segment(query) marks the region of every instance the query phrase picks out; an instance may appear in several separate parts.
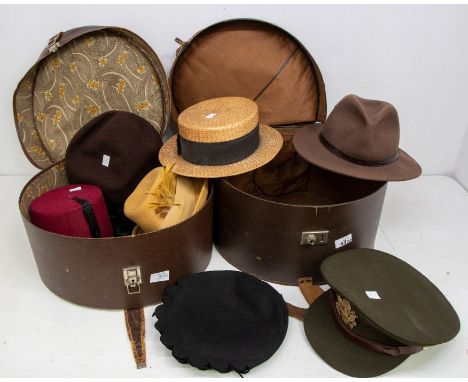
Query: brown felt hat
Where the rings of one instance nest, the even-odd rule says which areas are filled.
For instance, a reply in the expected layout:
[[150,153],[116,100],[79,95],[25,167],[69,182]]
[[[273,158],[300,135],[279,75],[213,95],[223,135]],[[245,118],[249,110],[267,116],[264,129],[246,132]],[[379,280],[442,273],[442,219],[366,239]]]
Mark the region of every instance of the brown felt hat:
[[126,199],[133,191],[143,177],[151,170],[159,165],[158,153],[162,143],[161,137],[150,123],[143,118],[133,113],[121,111],[108,111],[92,119],[77,132],[68,146],[65,158],[65,167],[69,183],[85,183],[95,185],[100,187],[108,204],[112,207],[122,208]]
[[345,374],[355,377],[374,377],[385,373],[398,366],[410,356],[435,345],[449,341],[456,336],[460,328],[460,322],[456,312],[439,289],[421,273],[405,262],[392,255],[374,249],[355,249],[341,252],[327,258],[321,263],[321,272],[331,289],[320,296],[311,304],[304,318],[305,333],[315,352],[333,368]]
[[282,147],[283,140],[281,134],[271,127],[259,123],[259,113],[257,104],[248,98],[240,97],[221,97],[200,102],[186,109],[179,115],[178,122],[179,134],[168,140],[160,150],[159,159],[164,166],[173,166],[174,173],[190,177],[203,178],[218,178],[236,175],[248,172],[262,166],[272,160]]
[[388,102],[366,99],[353,95],[347,95],[334,108],[324,123],[305,127],[296,133],[293,140],[296,151],[307,161],[325,169],[338,173],[361,179],[381,181],[399,181],[412,179],[418,177],[421,173],[421,167],[412,157],[398,147],[400,134],[398,114],[395,108]]

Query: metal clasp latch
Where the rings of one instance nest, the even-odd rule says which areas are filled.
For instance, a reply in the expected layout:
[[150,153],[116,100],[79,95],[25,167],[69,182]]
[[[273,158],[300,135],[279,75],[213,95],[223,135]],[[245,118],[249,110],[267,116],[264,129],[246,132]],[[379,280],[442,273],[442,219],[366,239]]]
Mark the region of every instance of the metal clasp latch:
[[47,49],[48,47],[49,52],[52,53],[56,52],[60,46],[60,42],[59,41],[62,34],[62,32],[60,32],[58,33],[49,39]]
[[140,286],[142,283],[141,273],[140,266],[133,266],[129,267],[123,268],[123,272],[124,284],[126,286],[128,294],[137,294],[141,292]]
[[301,239],[301,245],[304,246],[322,245],[327,243],[328,239],[329,231],[323,230],[319,231],[310,231],[302,232]]

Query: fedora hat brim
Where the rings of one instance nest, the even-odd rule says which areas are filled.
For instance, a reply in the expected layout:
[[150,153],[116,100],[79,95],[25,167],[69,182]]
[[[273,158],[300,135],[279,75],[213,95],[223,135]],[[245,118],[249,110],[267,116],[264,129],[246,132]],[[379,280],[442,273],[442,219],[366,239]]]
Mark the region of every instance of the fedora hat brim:
[[172,171],[177,174],[189,177],[202,178],[219,178],[237,175],[251,171],[260,167],[272,160],[281,149],[283,142],[282,136],[278,131],[271,127],[266,125],[260,124],[259,128],[260,142],[258,147],[255,152],[241,161],[226,165],[209,166],[203,165],[196,165],[185,160],[182,156],[178,154],[177,145],[177,135],[173,136],[164,144],[159,153],[159,160],[165,166],[173,166]]
[[400,181],[413,179],[421,175],[422,170],[418,163],[407,153],[400,149],[398,159],[388,165],[376,166],[369,166],[356,164],[346,160],[338,156],[332,152],[322,144],[319,138],[320,133],[324,124],[314,124],[300,129],[294,136],[293,140],[294,146],[299,155],[309,162],[324,169],[352,177],[366,180],[383,181]]
[[383,374],[393,369],[406,360],[410,356],[391,356],[371,351],[355,343],[345,336],[338,327],[332,314],[329,303],[329,297],[330,291],[327,291],[311,304],[304,318],[304,327],[307,338],[315,352],[330,366],[341,373],[354,377],[375,377]]

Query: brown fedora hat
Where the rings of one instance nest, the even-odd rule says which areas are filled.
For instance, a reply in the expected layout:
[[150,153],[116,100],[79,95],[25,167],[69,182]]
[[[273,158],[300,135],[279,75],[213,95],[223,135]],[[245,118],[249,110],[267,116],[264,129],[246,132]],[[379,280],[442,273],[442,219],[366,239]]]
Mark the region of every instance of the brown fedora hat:
[[334,108],[324,123],[308,126],[303,128],[294,135],[293,142],[296,150],[305,160],[318,166],[334,172],[362,179],[381,181],[399,181],[412,179],[418,177],[421,173],[421,167],[412,157],[399,148],[399,122],[397,110],[388,102],[366,99],[353,95],[347,95]]

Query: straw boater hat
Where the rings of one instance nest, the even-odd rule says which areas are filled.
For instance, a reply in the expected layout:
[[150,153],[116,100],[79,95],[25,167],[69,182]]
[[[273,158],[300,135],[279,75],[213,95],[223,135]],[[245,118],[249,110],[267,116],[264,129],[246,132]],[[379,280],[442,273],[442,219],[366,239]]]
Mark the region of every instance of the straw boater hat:
[[196,179],[175,175],[169,167],[158,167],[147,174],[141,181],[133,192],[127,199],[124,206],[124,212],[126,216],[137,224],[132,234],[136,234],[160,230],[172,226],[181,222],[193,215],[201,209],[206,202],[208,194],[208,179]]
[[407,180],[418,177],[421,173],[421,167],[412,157],[398,147],[400,134],[398,114],[395,108],[388,102],[366,99],[353,95],[348,95],[337,104],[324,123],[308,126],[301,129],[294,135],[293,142],[296,150],[305,160],[325,169],[338,173],[361,179],[381,181],[394,181]]
[[164,166],[173,166],[173,171],[178,174],[191,177],[204,178],[214,178],[231,176],[247,172],[262,166],[274,158],[282,146],[283,141],[279,132],[268,126],[259,123],[259,116],[258,107],[254,101],[241,97],[222,97],[204,101],[189,107],[181,113],[178,119],[179,134],[168,140],[160,150],[159,159]]
[[392,255],[372,249],[354,249],[335,254],[324,260],[320,268],[324,278],[331,288],[315,300],[310,306],[304,318],[305,333],[315,352],[327,363],[336,370],[353,377],[374,377],[385,373],[398,366],[413,354],[423,351],[438,353],[425,348],[447,342],[456,336],[460,328],[460,322],[456,312],[438,288],[422,274],[405,262]]

